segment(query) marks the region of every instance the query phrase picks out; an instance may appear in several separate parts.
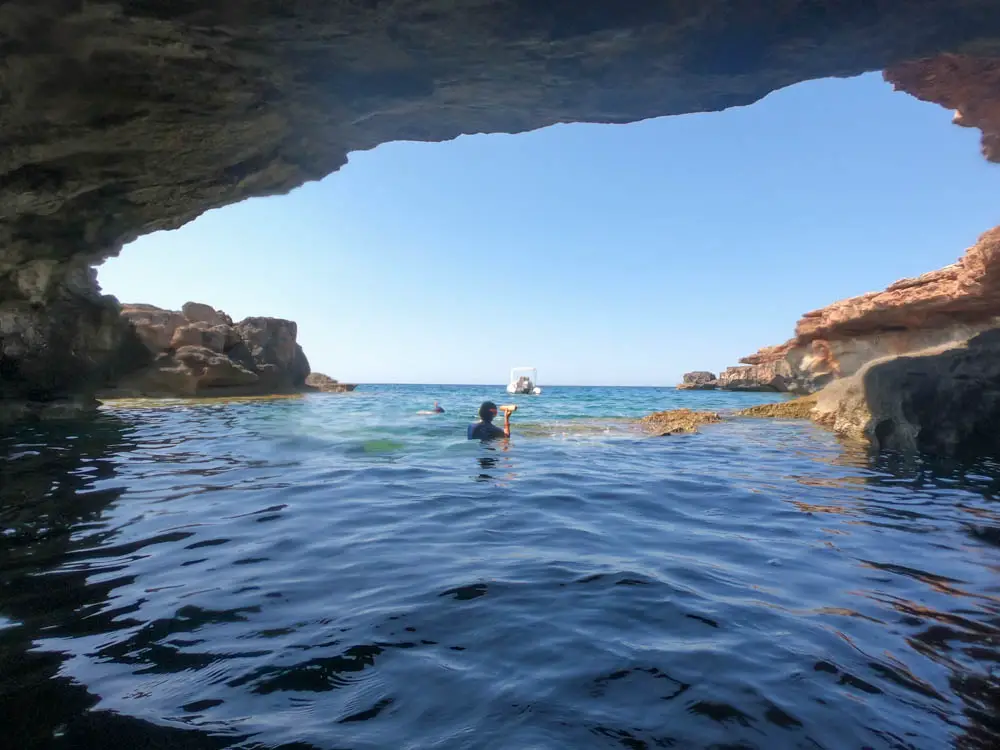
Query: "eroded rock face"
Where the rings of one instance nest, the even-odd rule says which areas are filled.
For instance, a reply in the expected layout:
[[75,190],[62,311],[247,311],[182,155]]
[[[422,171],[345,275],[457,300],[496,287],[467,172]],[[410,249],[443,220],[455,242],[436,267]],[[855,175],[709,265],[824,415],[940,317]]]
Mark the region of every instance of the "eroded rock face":
[[[492,0],[461,4],[424,0],[241,2],[172,3],[158,0],[82,3],[11,0],[0,7],[0,282],[0,393],[11,398],[55,399],[66,393],[85,393],[116,367],[114,339],[128,334],[86,270],[141,234],[180,226],[207,210],[250,197],[283,193],[342,167],[349,152],[400,139],[435,141],[475,132],[518,132],[565,121],[620,122],[748,104],[781,87],[812,78],[850,75],[941,55],[1000,56],[1000,5],[993,0],[886,0],[876,3],[781,2],[644,2]],[[942,102],[945,96],[922,76],[898,75],[900,87]],[[980,123],[976,95],[960,97],[963,123]]]
[[121,360],[136,352],[126,344],[130,332],[119,316],[119,306],[114,298],[101,296],[94,280],[94,270],[81,260],[63,262],[37,261],[23,265],[5,276],[0,273],[0,399],[3,403],[0,422],[11,416],[35,414],[60,414],[80,411],[93,401],[86,396],[121,372],[135,365]]
[[755,364],[730,367],[721,373],[718,380],[718,386],[724,390],[737,391],[766,392],[788,392],[792,377],[791,369],[784,358],[777,358],[772,361],[766,361]]
[[563,121],[620,122],[748,104],[779,88],[812,78],[853,75],[943,53],[1000,52],[1000,9],[993,0],[893,0],[864,4],[788,0],[779,4],[709,0],[697,2],[645,2],[490,0],[461,4],[422,0],[351,2],[296,0],[275,4],[207,0],[195,4],[154,0],[75,4],[11,0],[0,11],[0,37],[6,41],[0,67],[5,95],[0,164],[0,243],[8,265],[81,255],[105,257],[139,234],[180,225],[208,209],[256,195],[280,193],[340,168],[349,152],[394,140],[446,140],[463,133],[529,130]]
[[813,418],[845,436],[869,440],[875,448],[953,457],[985,455],[1000,455],[1000,330],[996,329],[978,335],[965,343],[872,362],[855,375],[836,382],[818,394]]
[[771,390],[804,394],[817,391],[837,379],[850,376],[874,360],[965,341],[981,332],[1000,327],[1000,231],[999,227],[988,232],[954,264],[918,277],[898,281],[883,291],[846,299],[804,315],[797,324],[795,337],[783,345],[763,349],[741,360],[742,365],[727,369],[719,378],[720,387],[738,390]]
[[334,379],[324,374],[316,372],[312,372],[305,378],[305,383],[306,387],[317,391],[331,393],[337,393],[350,392],[356,389],[356,384],[341,383]]
[[717,379],[714,373],[707,371],[696,371],[683,374],[682,383],[676,387],[680,390],[715,390],[718,386]]
[[1000,163],[1000,50],[993,57],[947,54],[928,59],[913,61],[896,65],[884,72],[884,77],[898,89],[905,91],[923,100],[939,104],[955,111],[954,123],[961,126],[979,128],[982,133],[982,153],[988,160]]
[[257,395],[294,392],[302,389],[309,372],[308,361],[296,341],[297,327],[293,321],[271,318],[252,317],[233,325],[230,318],[207,305],[187,302],[181,312],[165,310],[149,305],[124,305],[121,313],[134,330],[137,339],[147,351],[149,363],[121,378],[114,388],[105,389],[101,394],[104,398],[134,396],[167,397]]

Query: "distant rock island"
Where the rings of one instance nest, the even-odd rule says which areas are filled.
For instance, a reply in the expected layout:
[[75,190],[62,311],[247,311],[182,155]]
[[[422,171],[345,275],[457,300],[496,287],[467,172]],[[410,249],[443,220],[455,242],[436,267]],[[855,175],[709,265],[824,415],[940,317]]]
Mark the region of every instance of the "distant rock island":
[[316,372],[312,372],[305,378],[305,385],[307,388],[323,392],[349,392],[355,390],[357,384],[348,384],[342,383],[324,374]]
[[918,277],[899,280],[885,290],[846,299],[804,315],[797,324],[794,337],[781,345],[764,348],[712,379],[708,372],[688,372],[679,388],[765,391],[818,396],[807,403],[810,417],[846,436],[866,439],[876,447],[950,455],[1000,455],[1000,355],[1000,229],[987,231],[956,263]]
[[297,340],[297,324],[290,320],[267,317],[251,317],[235,322],[225,313],[205,304],[188,301],[179,312],[144,304],[123,304],[120,315],[129,323],[130,334],[122,351],[121,374],[113,384],[98,394],[100,398],[145,397],[203,397],[272,395],[314,391],[350,391],[355,387],[318,373],[311,373],[308,360]]
[[718,388],[718,381],[714,373],[707,371],[694,371],[683,375],[683,382],[676,387],[681,390],[714,390]]

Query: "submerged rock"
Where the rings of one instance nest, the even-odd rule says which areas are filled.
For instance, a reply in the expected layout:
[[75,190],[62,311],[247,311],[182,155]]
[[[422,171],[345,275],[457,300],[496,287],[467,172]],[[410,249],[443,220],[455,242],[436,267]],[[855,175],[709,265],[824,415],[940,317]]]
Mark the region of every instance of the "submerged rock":
[[677,409],[653,413],[641,419],[640,423],[643,429],[653,434],[661,436],[696,432],[701,425],[721,422],[722,418],[717,413],[706,411],[699,411],[688,409]]
[[737,411],[735,416],[767,418],[809,419],[817,402],[817,395],[810,395],[781,402],[757,405]]
[[101,397],[185,397],[263,395],[294,392],[303,389],[309,372],[308,360],[296,341],[297,327],[293,321],[273,318],[252,317],[233,324],[230,318],[207,305],[189,302],[183,306],[183,312],[165,310],[149,305],[124,305],[122,315],[130,324],[138,341],[147,349],[150,362],[120,378],[114,386],[101,391]]

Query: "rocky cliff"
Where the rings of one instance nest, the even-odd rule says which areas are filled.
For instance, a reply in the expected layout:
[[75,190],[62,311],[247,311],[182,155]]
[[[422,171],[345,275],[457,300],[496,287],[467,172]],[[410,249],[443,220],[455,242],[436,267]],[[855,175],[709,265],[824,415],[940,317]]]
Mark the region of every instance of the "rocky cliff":
[[955,111],[954,124],[966,127],[980,128],[982,134],[982,153],[989,160],[1000,164],[1000,52],[990,57],[947,54],[928,59],[913,61],[893,66],[883,76],[899,90],[905,91],[925,101],[933,102]]
[[121,397],[220,396],[257,395],[295,392],[303,389],[310,370],[305,354],[296,341],[297,327],[294,321],[264,317],[251,317],[235,323],[229,316],[207,305],[189,302],[178,312],[141,304],[124,304],[121,315],[145,352],[145,360],[141,366],[119,378],[113,387],[104,389],[100,395],[105,398]]
[[719,387],[736,390],[768,390],[797,393],[812,393],[836,379],[853,375],[869,362],[889,356],[900,355],[967,340],[978,333],[1000,326],[1000,226],[983,235],[955,264],[914,278],[897,281],[885,290],[843,300],[804,315],[797,324],[794,338],[781,345],[763,349],[741,360],[742,365],[729,368],[719,376]]
[[869,363],[854,375],[835,382],[816,395],[817,403],[810,413],[813,419],[832,428],[845,437],[868,440],[873,447],[910,453],[918,451],[933,456],[970,458],[987,455],[1000,458],[1000,328],[978,334],[969,340],[897,357],[889,357]]
[[[750,103],[777,89],[807,79],[895,68],[908,60],[940,59],[941,54],[1000,58],[1000,5],[993,0],[886,0],[876,3],[786,2],[642,2],[490,0],[461,4],[423,0],[244,2],[173,3],[157,0],[86,3],[10,0],[0,7],[0,320],[0,391],[6,403],[47,403],[88,393],[114,370],[126,328],[117,320],[113,301],[102,298],[88,266],[117,253],[123,244],[146,232],[178,227],[206,210],[254,196],[282,193],[340,168],[350,152],[394,140],[444,140],[463,133],[523,131],[561,122],[627,122],[655,116],[712,110]],[[902,71],[897,84],[940,102],[950,94]],[[975,108],[982,91],[962,88],[963,122],[987,122]]]

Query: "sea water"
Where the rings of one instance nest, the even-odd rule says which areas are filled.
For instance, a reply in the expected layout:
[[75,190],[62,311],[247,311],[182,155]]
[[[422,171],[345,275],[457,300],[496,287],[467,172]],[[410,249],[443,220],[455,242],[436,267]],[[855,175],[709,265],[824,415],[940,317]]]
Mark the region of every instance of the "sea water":
[[[5,747],[350,748],[994,748],[1000,746],[997,712],[1000,688],[1000,467],[990,461],[962,467],[868,452],[803,421],[735,419],[687,436],[646,438],[630,420],[652,411],[683,406],[723,411],[773,400],[774,396],[641,388],[547,388],[541,397],[510,397],[500,387],[363,386],[353,393],[235,402],[110,404],[94,421],[19,428],[0,439],[0,745]],[[510,442],[467,442],[465,430],[484,399],[519,403]],[[446,413],[420,416],[437,399]]]

